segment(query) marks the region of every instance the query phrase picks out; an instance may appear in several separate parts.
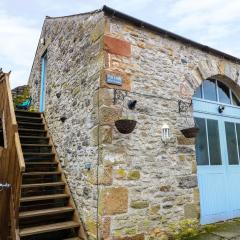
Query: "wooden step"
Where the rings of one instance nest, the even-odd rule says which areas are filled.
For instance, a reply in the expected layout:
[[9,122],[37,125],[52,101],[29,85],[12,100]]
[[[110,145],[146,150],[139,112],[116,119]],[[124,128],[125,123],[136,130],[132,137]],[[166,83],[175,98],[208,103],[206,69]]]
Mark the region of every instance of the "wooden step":
[[16,117],[17,116],[28,116],[37,117],[41,117],[41,114],[43,113],[39,112],[34,112],[23,110],[15,110]]
[[24,122],[21,121],[16,122],[18,123],[18,128],[23,128],[23,129],[27,128],[30,129],[35,129],[44,130],[44,126],[45,126],[44,124],[40,122],[40,123],[25,122],[23,121]]
[[53,155],[55,155],[55,153],[44,153],[30,152],[26,152],[28,153],[23,153],[25,157],[26,156],[36,156],[34,155],[40,156]]
[[59,171],[53,171],[51,172],[25,172],[24,171],[23,176],[31,176],[46,175],[59,175],[62,173]]
[[44,195],[38,196],[26,197],[20,198],[20,202],[22,203],[24,202],[28,202],[39,201],[44,200],[59,199],[69,198],[69,195],[67,194],[53,194],[51,195]]
[[30,138],[33,139],[49,139],[49,137],[41,136],[34,136],[28,135],[30,136],[26,135],[23,135],[25,136],[20,136],[20,138],[27,139],[25,138],[30,139]]
[[18,129],[20,137],[23,136],[29,135],[34,136],[40,136],[44,137],[46,135],[47,131],[45,130],[34,129],[24,128],[20,128]]
[[48,144],[22,144],[22,149],[23,153],[51,153],[52,151],[52,145]]
[[49,162],[45,161],[47,162],[26,162],[25,164],[28,166],[43,165],[58,165],[58,163],[56,162]]
[[16,113],[28,113],[33,115],[36,114],[42,114],[42,112],[34,111],[20,110],[16,109],[15,112]]
[[21,144],[22,147],[52,147],[52,145],[48,144]]
[[23,153],[26,163],[27,161],[31,161],[31,160],[35,162],[35,160],[38,161],[41,159],[44,161],[54,160],[53,159],[53,158],[55,155],[55,153],[47,152],[47,153],[31,152],[25,152]]
[[19,215],[20,219],[26,218],[37,217],[41,216],[54,215],[64,213],[72,212],[75,210],[71,207],[65,206],[67,207],[62,207],[46,209],[32,211],[28,211],[20,212]]
[[44,136],[26,136],[22,135],[21,134],[20,139],[21,144],[49,144],[49,138]]
[[49,182],[51,183],[40,183],[28,184],[24,184],[20,187],[23,189],[30,188],[47,187],[62,186],[66,185],[65,184],[64,182],[51,182],[53,183]]
[[55,171],[56,167],[57,169],[58,164],[57,162],[53,162],[47,161],[43,160],[45,161],[35,162],[30,162],[26,161],[25,163],[26,165],[26,172],[30,172],[43,171]]
[[69,221],[65,222],[57,223],[55,224],[43,225],[35,227],[32,227],[20,229],[20,237],[28,236],[33,235],[45,233],[67,229],[75,228],[79,227],[79,223],[72,221]]
[[18,121],[18,124],[28,125],[39,126],[44,126],[44,123],[38,123],[28,122],[24,122]]
[[19,128],[18,131],[23,131],[27,132],[25,131],[30,132],[36,132],[45,133],[46,131],[47,130],[35,129],[31,129],[23,128]]
[[38,123],[42,123],[42,118],[40,117],[24,116],[18,116],[16,115],[17,122],[18,121],[22,120],[20,121],[23,122],[31,122]]

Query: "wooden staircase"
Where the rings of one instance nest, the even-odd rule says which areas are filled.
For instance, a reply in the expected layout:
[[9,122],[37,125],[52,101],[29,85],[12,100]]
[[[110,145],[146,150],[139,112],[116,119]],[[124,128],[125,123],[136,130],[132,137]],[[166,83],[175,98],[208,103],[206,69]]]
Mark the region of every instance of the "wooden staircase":
[[25,171],[22,175],[21,194],[20,198],[19,219],[19,234],[21,239],[26,240],[40,240],[87,239],[82,228],[74,203],[61,167],[43,115],[43,113],[22,111],[15,111],[20,139],[22,149],[26,167]]

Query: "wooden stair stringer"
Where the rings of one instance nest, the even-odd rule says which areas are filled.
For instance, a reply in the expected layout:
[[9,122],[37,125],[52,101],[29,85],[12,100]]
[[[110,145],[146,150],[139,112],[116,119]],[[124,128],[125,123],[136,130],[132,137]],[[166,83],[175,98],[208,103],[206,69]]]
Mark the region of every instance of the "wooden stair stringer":
[[73,221],[78,222],[79,224],[78,237],[81,239],[86,240],[88,239],[87,235],[87,231],[86,231],[79,215],[78,212],[76,205],[69,187],[68,182],[65,175],[63,170],[61,166],[61,163],[59,159],[58,154],[55,147],[52,137],[49,130],[48,125],[46,121],[44,113],[42,113],[41,116],[42,116],[42,120],[44,124],[44,129],[46,132],[46,137],[50,138],[49,139],[49,144],[52,145],[52,153],[56,154],[55,155],[55,162],[57,162],[57,169],[60,173],[61,171],[61,179],[65,184],[65,191],[69,196],[69,206],[73,208],[74,210],[73,217]]

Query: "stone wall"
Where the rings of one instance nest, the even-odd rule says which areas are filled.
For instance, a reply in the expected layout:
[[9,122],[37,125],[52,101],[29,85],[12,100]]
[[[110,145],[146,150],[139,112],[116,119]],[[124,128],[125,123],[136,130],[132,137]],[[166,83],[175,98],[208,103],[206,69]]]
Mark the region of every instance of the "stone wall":
[[[93,172],[96,172],[98,156],[98,146],[91,143],[90,132],[98,123],[98,101],[96,98],[96,90],[99,86],[100,71],[103,67],[102,42],[102,38],[104,30],[104,20],[102,11],[93,13],[57,18],[46,18],[41,35],[40,39],[44,39],[45,44],[39,42],[30,77],[29,82],[31,93],[37,110],[39,106],[40,90],[41,67],[40,58],[47,49],[46,99],[45,116],[59,156],[67,177],[73,197],[79,210],[79,214],[86,226],[89,235],[95,239],[96,235],[97,203],[98,195],[96,181],[93,180]],[[85,163],[91,163],[91,171],[85,169]]]
[[[156,239],[164,238],[164,229],[172,222],[187,218],[199,218],[199,195],[197,185],[195,152],[194,139],[186,139],[179,130],[188,127],[185,116],[178,113],[178,99],[190,103],[194,91],[205,78],[212,77],[223,80],[228,85],[236,85],[240,80],[239,76],[240,66],[219,57],[147,30],[132,25],[119,19],[106,17],[104,42],[105,62],[105,69],[101,79],[100,100],[100,129],[108,129],[104,138],[109,140],[102,143],[101,152],[101,167],[107,169],[106,175],[111,176],[111,181],[101,185],[99,208],[99,213],[102,220],[101,233],[104,238],[125,239],[141,239],[152,236],[157,236]],[[120,117],[126,115],[126,104],[128,99],[137,100],[136,110],[129,114],[137,120],[137,126],[133,133],[126,135],[120,134],[114,126],[114,121]],[[109,72],[121,76],[124,81],[122,87],[106,84],[105,74]],[[127,95],[124,101],[120,101],[117,105],[113,105],[113,88],[127,91]],[[162,127],[164,123],[169,125],[172,136],[168,143],[162,142]],[[190,117],[189,122],[193,121],[191,107],[186,115]]]
[[[99,239],[147,239],[151,236],[164,237],[164,231],[170,222],[178,221],[184,218],[199,218],[199,195],[197,185],[194,139],[185,139],[179,130],[187,126],[186,117],[178,113],[178,99],[190,103],[194,91],[205,78],[212,77],[220,79],[231,87],[239,83],[240,79],[239,75],[240,67],[236,64],[190,46],[115,18],[104,17],[102,11],[68,17],[49,18],[45,20],[41,37],[45,39],[45,45],[39,43],[29,81],[31,92],[35,105],[39,107],[41,56],[47,50],[48,56],[46,94],[46,118],[80,214],[92,239],[96,238],[98,228]],[[137,126],[133,133],[127,135],[119,134],[114,125],[115,120],[126,115],[137,120]],[[106,77],[108,73],[120,76],[123,80],[122,86],[106,84]],[[162,141],[162,127],[165,123],[169,125],[172,139],[166,143]],[[137,100],[137,108],[132,112],[127,111],[126,103],[129,99]],[[126,95],[124,100],[120,99],[114,104],[114,88]],[[93,165],[90,171],[84,170],[84,164],[89,162]],[[192,122],[191,107],[187,114]]]

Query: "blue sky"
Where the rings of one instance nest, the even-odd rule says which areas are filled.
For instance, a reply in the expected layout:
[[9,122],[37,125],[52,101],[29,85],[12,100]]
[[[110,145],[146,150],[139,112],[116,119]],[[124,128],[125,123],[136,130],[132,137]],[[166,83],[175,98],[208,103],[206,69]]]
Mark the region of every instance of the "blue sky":
[[41,29],[45,16],[61,16],[85,12],[101,8],[104,4],[138,18],[201,43],[218,49],[240,58],[240,0],[142,0],[72,0],[0,0],[0,66],[5,72],[12,71],[11,82],[11,86],[14,87],[27,83],[37,45]]

